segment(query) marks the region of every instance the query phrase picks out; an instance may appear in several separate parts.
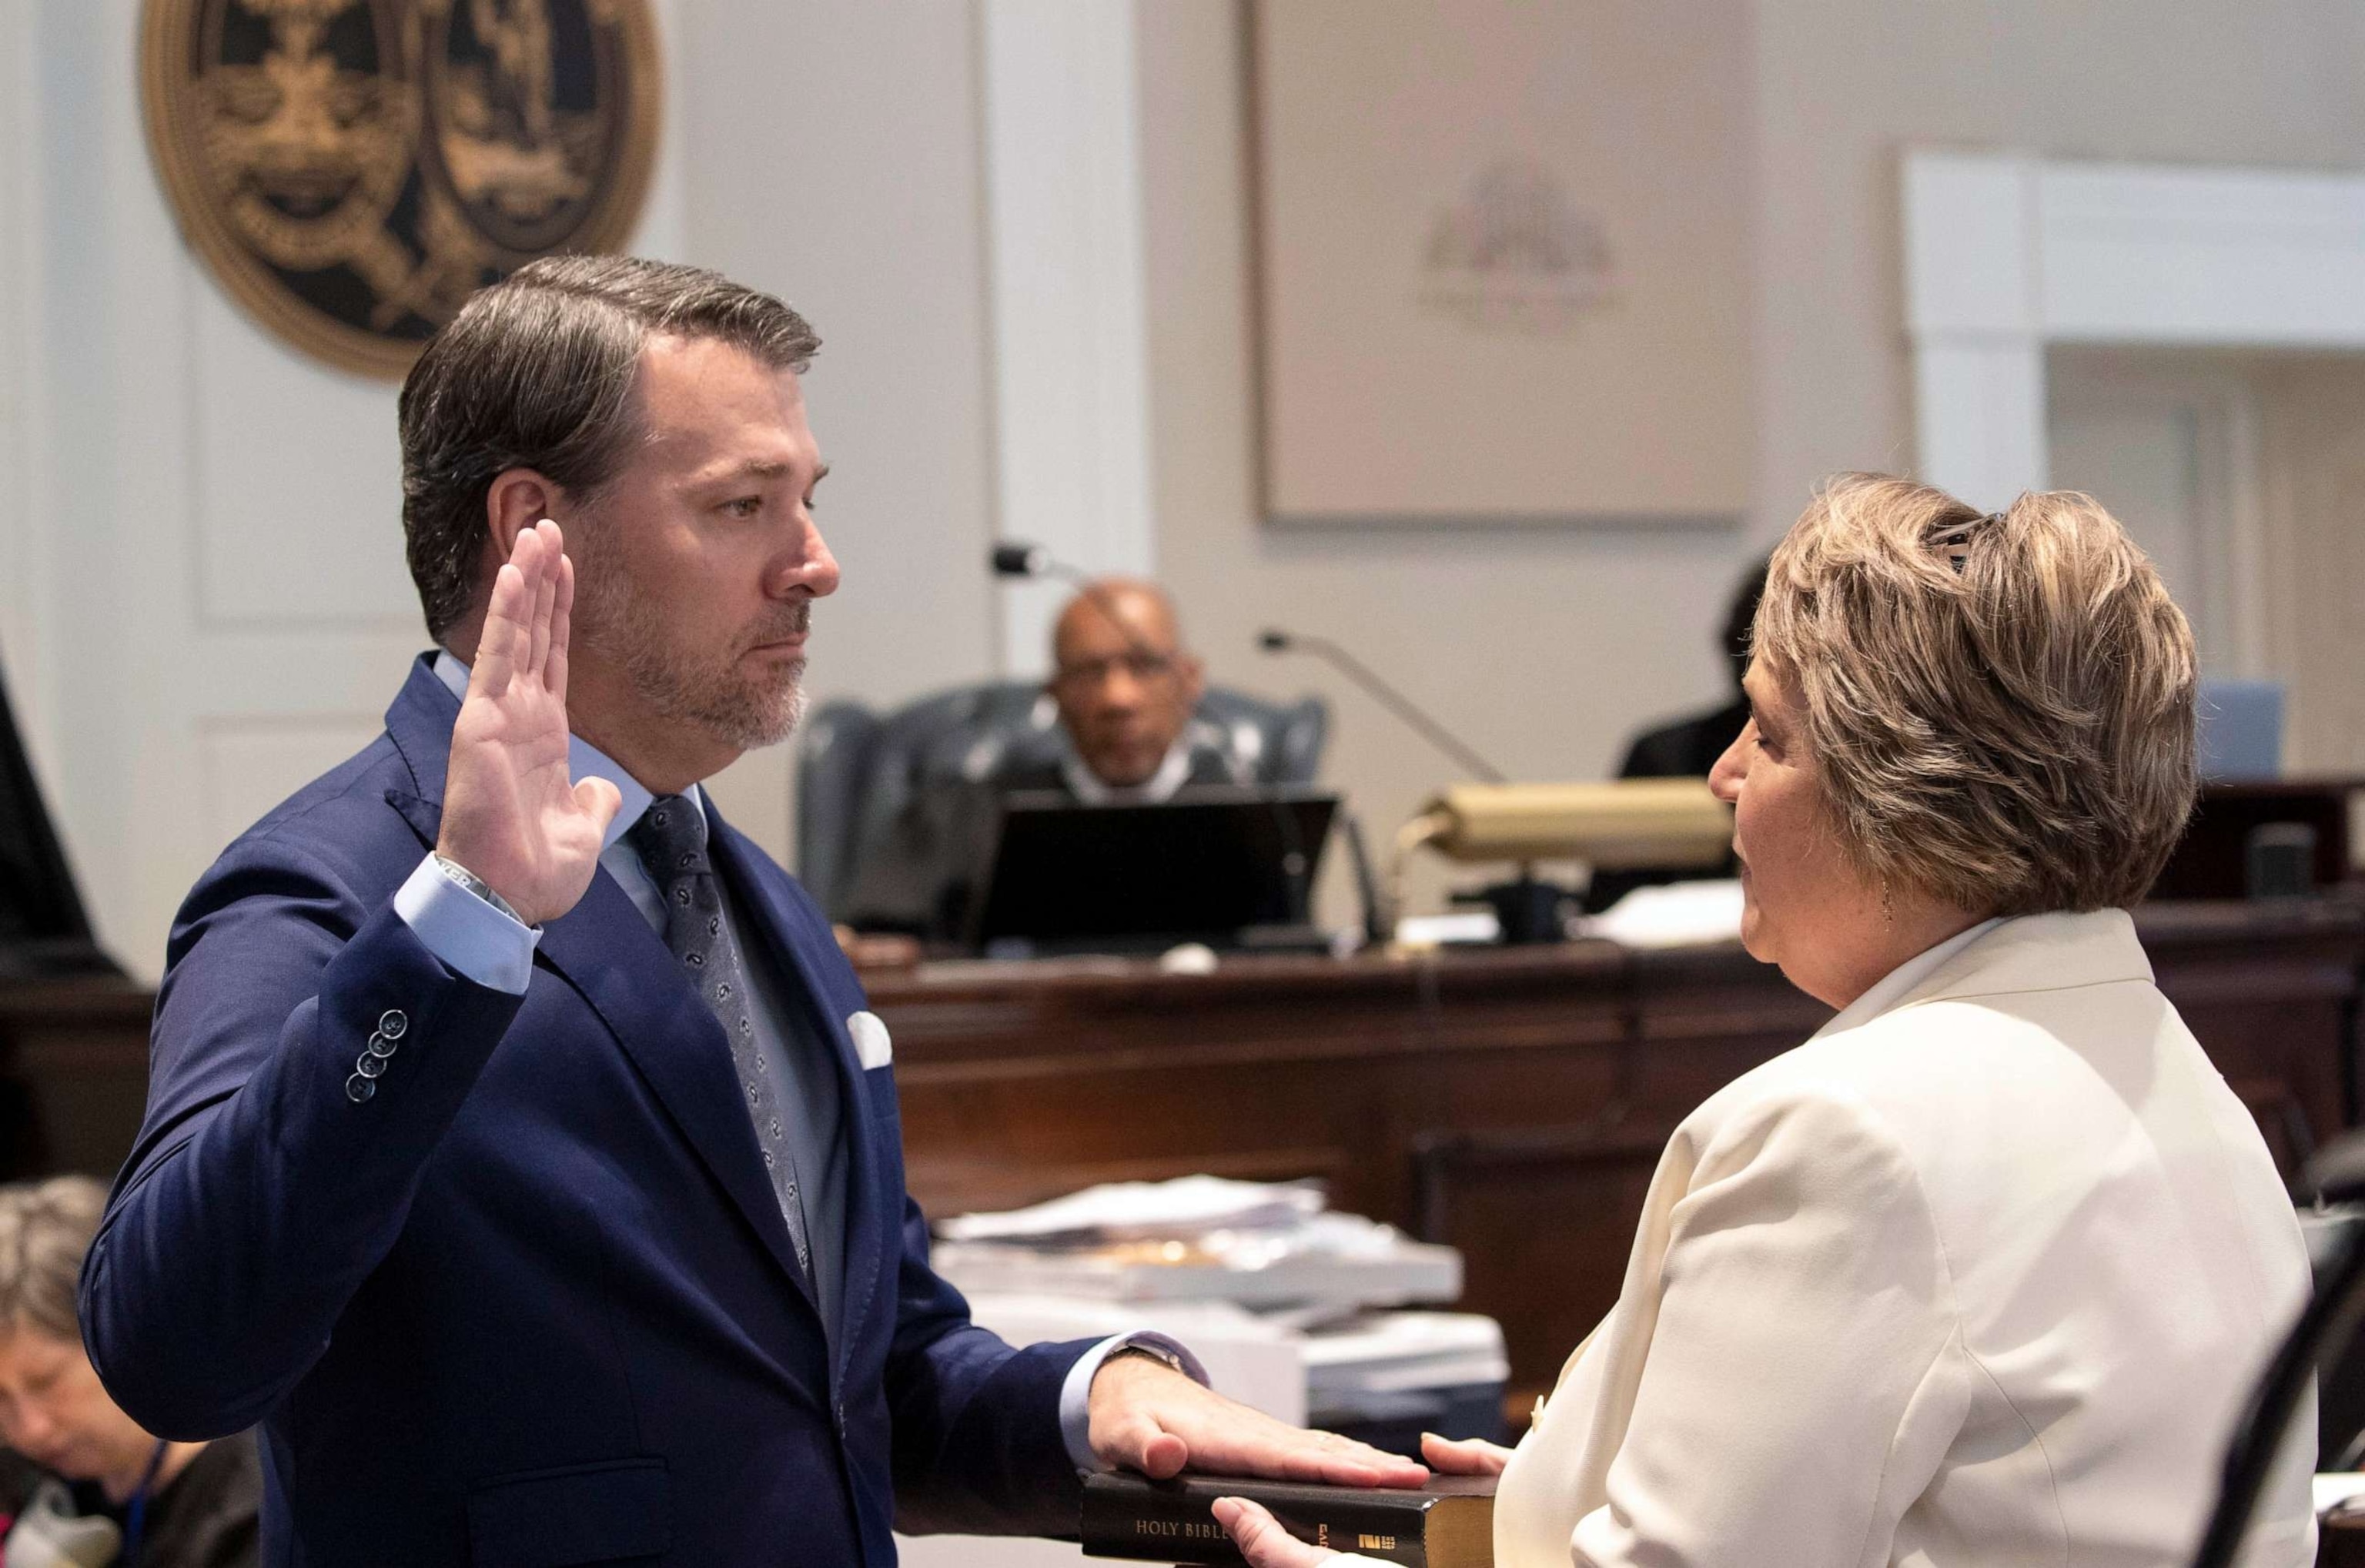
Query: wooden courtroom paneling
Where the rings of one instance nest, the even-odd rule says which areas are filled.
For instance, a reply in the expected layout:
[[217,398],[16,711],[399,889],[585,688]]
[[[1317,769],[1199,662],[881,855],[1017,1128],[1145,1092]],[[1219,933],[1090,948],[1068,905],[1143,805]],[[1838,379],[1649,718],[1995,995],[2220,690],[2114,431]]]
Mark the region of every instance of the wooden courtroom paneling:
[[0,1181],[71,1171],[109,1179],[130,1148],[144,1105],[151,993],[120,977],[95,975],[65,980],[0,984]]
[[[1806,1038],[1830,1014],[1734,947],[1640,954],[1582,942],[1547,949],[1453,951],[1411,959],[1229,958],[1210,976],[1163,976],[1147,963],[1108,960],[1026,966],[943,965],[870,980],[872,998],[895,1037],[911,1187],[932,1215],[1038,1200],[1093,1181],[1160,1178],[1200,1170],[1258,1178],[1323,1177],[1338,1204],[1462,1248],[1468,1266],[1464,1305],[1504,1322],[1517,1391],[1546,1388],[1566,1355],[1616,1298],[1641,1203],[1664,1142],[1679,1119],[1726,1081]],[[2137,918],[2163,988],[2250,1107],[2286,1172],[2351,1120],[2350,1051],[2365,916],[2344,902],[2146,906]]]
[[[1734,947],[1645,954],[1583,942],[1552,948],[1451,952],[1418,958],[1233,958],[1207,976],[1167,976],[1147,962],[953,963],[866,978],[894,1039],[911,1190],[933,1215],[1029,1203],[1093,1182],[1208,1171],[1252,1179],[1322,1178],[1339,1204],[1462,1248],[1467,1265],[1466,1306],[1503,1321],[1518,1390],[1540,1390],[1616,1295],[1643,1192],[1671,1128],[1714,1089],[1808,1036],[1828,1014]],[[2285,1171],[2355,1118],[2352,1047],[2365,913],[2344,901],[2145,906],[2136,917],[2163,988],[2258,1118]],[[0,989],[0,1177],[72,1169],[106,1176],[128,1150],[142,1107],[149,996],[125,981]]]

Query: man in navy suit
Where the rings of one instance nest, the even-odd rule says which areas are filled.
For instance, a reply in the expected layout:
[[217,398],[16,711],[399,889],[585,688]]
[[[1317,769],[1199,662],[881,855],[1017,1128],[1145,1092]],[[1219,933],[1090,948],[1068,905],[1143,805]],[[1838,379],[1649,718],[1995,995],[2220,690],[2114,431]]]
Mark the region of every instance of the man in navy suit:
[[799,383],[818,341],[793,310],[711,274],[611,257],[539,262],[477,297],[423,353],[401,396],[407,547],[437,650],[416,665],[372,746],[301,791],[236,842],[197,884],[176,922],[157,1014],[148,1116],[83,1275],[84,1333],[109,1393],[149,1430],[195,1439],[262,1424],[267,1560],[277,1564],[891,1563],[891,1528],[1071,1532],[1082,1466],[1123,1464],[1409,1484],[1419,1468],[1263,1418],[1202,1388],[1186,1352],[1154,1337],[1014,1349],[980,1328],[928,1262],[925,1223],[905,1193],[889,1041],[819,913],[795,882],[716,814],[698,782],[793,726],[811,608],[839,578],[811,513],[820,463]]

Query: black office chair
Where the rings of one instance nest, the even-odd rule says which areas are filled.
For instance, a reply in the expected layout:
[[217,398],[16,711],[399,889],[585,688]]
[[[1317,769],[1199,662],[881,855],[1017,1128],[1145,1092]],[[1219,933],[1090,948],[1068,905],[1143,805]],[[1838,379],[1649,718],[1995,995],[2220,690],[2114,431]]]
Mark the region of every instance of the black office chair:
[[2310,1159],[2297,1190],[2333,1214],[2323,1215],[2324,1228],[2310,1235],[2313,1289],[2310,1299],[2260,1377],[2227,1448],[2219,1495],[2193,1562],[2193,1568],[2227,1568],[2234,1562],[2252,1513],[2272,1471],[2293,1416],[2313,1381],[2319,1391],[2318,1464],[2354,1462],[2348,1439],[2359,1418],[2354,1363],[2360,1325],[2365,1323],[2365,1131],[2352,1131],[2333,1141]]
[[[799,878],[833,918],[842,918],[868,852],[883,842],[910,801],[934,785],[985,782],[1061,756],[1065,745],[1052,700],[1037,682],[1003,681],[969,686],[924,697],[883,714],[856,700],[831,701],[809,718],[800,732],[796,835]],[[1224,688],[1206,690],[1194,717],[1197,741],[1220,749],[1243,784],[1304,784],[1313,781],[1327,736],[1328,705],[1311,695],[1284,706]]]

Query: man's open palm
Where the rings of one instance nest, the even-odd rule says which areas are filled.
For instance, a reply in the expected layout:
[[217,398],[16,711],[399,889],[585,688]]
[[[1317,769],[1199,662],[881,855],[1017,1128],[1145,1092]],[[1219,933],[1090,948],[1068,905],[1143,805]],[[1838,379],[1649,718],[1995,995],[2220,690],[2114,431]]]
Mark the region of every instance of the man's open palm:
[[527,923],[537,924],[567,913],[587,890],[621,799],[615,786],[601,778],[570,778],[566,691],[574,572],[556,523],[545,519],[518,535],[509,561],[499,571],[453,739],[437,851],[488,883]]

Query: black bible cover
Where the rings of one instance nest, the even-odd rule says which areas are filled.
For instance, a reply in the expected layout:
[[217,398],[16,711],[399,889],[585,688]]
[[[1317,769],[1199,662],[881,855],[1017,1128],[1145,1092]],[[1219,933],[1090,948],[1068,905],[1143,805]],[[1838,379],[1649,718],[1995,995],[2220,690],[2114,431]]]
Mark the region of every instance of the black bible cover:
[[1292,1533],[1307,1542],[1412,1568],[1491,1568],[1494,1477],[1436,1476],[1423,1489],[1369,1489],[1261,1480],[1195,1476],[1158,1483],[1130,1473],[1100,1473],[1086,1477],[1080,1531],[1084,1554],[1173,1563],[1239,1564],[1243,1560],[1212,1514],[1212,1503],[1223,1496],[1245,1497],[1261,1504]]

